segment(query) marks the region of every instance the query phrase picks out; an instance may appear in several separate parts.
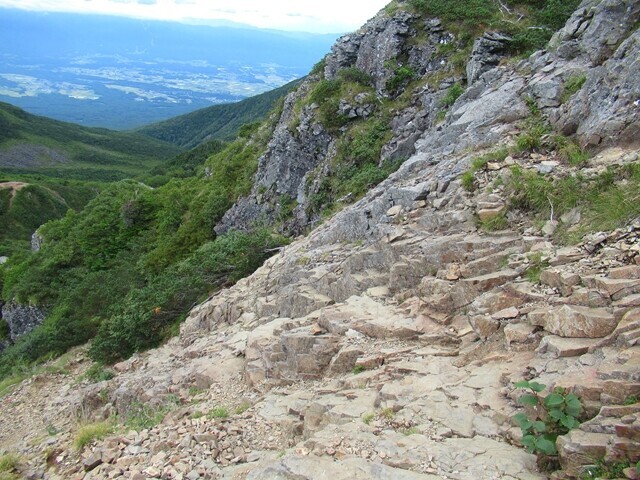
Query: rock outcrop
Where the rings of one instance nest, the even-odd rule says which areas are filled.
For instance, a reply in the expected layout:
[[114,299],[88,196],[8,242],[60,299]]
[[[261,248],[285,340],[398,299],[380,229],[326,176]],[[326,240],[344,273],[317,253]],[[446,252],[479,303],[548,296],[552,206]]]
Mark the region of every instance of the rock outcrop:
[[9,335],[12,342],[15,342],[19,337],[32,331],[44,321],[46,314],[40,309],[31,305],[22,305],[14,302],[10,302],[1,306],[0,318],[6,322],[9,328]]
[[[326,57],[323,77],[330,81],[336,79],[344,69],[355,69],[371,77],[376,94],[373,100],[367,93],[360,93],[352,99],[342,99],[335,113],[348,118],[368,118],[377,104],[387,97],[398,93],[389,89],[389,82],[397,73],[397,69],[404,66],[416,77],[442,73],[444,79],[437,88],[427,87],[414,97],[415,104],[395,114],[391,122],[394,136],[383,148],[382,160],[406,159],[415,152],[414,144],[422,132],[436,122],[440,100],[457,78],[450,72],[451,64],[436,53],[438,47],[453,42],[456,37],[446,31],[438,19],[422,22],[420,16],[400,10],[391,16],[383,11],[371,20],[357,32],[340,38]],[[317,104],[305,104],[306,97],[319,80],[317,73],[304,81],[298,89],[287,96],[285,105],[266,153],[261,157],[252,193],[235,204],[214,229],[220,234],[231,229],[249,229],[262,222],[276,223],[284,201],[295,200],[294,220],[284,225],[282,230],[291,234],[299,234],[318,221],[318,214],[309,212],[310,200],[318,191],[329,172],[336,155],[336,143],[342,132],[329,132],[315,115]],[[421,32],[422,42],[414,42],[418,27]],[[408,58],[405,65],[398,63],[398,58]],[[398,87],[404,89],[410,78]]]

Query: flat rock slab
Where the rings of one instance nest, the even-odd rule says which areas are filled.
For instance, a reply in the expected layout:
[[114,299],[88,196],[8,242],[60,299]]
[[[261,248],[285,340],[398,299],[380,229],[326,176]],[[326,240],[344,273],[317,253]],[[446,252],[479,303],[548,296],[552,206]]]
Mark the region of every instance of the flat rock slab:
[[613,332],[618,323],[614,315],[604,308],[593,308],[578,306],[563,305],[562,307],[556,308],[545,308],[532,311],[528,315],[529,321],[534,325],[542,326],[546,331],[562,337],[583,338],[601,338],[606,336]]
[[509,324],[505,326],[504,331],[506,341],[508,345],[515,344],[524,344],[533,341],[536,329],[536,326],[525,323],[518,323],[514,324]]
[[[355,426],[351,425],[331,426],[317,433],[304,444],[314,454],[320,454],[330,448],[336,448],[336,459],[341,458],[342,450],[356,447],[355,455],[361,454],[363,449],[375,461],[396,469],[423,471],[428,464],[430,475],[415,478],[470,480],[490,479],[511,480],[535,480],[548,478],[537,472],[535,456],[526,453],[523,449],[479,435],[472,438],[447,438],[435,440],[424,434],[405,435],[400,432],[387,432],[382,436],[374,435],[372,428],[361,423]],[[347,457],[328,465],[343,465],[347,469],[351,459]],[[381,478],[390,480],[406,478],[401,476],[373,476],[364,478],[376,479]],[[332,478],[323,476],[311,477],[270,477],[268,478],[323,479]]]
[[589,349],[599,343],[599,339],[571,338],[565,338],[555,335],[551,335],[543,338],[537,351],[540,353],[551,353],[558,357],[571,357],[583,355],[589,351]]
[[611,438],[608,434],[585,432],[579,429],[571,430],[568,434],[558,438],[557,445],[560,462],[565,473],[577,477],[582,473],[584,466],[593,464],[593,459],[600,459],[605,457]]
[[608,276],[612,279],[640,279],[640,266],[634,265],[630,265],[611,269]]
[[495,287],[514,279],[519,275],[516,271],[508,269],[472,278],[462,280],[462,283],[474,287],[482,292],[490,290]]
[[640,293],[640,279],[620,279],[600,278],[596,278],[594,282],[597,289],[604,292],[609,295],[612,300],[616,301],[633,294]]
[[304,456],[299,455],[285,457],[278,461],[266,466],[258,468],[247,475],[247,480],[388,480],[392,479],[403,480],[440,480],[439,476],[418,473],[391,467],[380,463],[358,458],[348,458],[341,461],[336,461],[329,457],[320,457],[313,455]]

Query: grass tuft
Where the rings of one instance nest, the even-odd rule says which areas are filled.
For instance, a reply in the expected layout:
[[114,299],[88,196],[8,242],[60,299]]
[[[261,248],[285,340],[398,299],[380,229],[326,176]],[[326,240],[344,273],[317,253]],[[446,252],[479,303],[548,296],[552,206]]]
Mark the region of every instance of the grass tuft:
[[462,86],[456,83],[447,90],[447,92],[441,101],[441,105],[448,108],[453,105],[458,98],[465,92]]
[[79,430],[74,441],[74,446],[77,450],[81,450],[86,446],[95,441],[104,439],[114,431],[114,427],[112,423],[108,422],[99,422],[97,423],[89,424],[82,427]]
[[505,214],[500,214],[480,222],[480,228],[484,231],[491,232],[503,230],[507,228],[509,224]]
[[365,413],[362,417],[363,424],[364,423],[368,425],[372,422],[375,417],[375,414],[370,412],[369,413]]
[[567,100],[581,89],[587,80],[587,76],[584,74],[570,76],[565,82],[564,86],[564,90],[561,99],[562,103],[565,103]]
[[225,419],[229,417],[229,412],[227,408],[223,407],[216,407],[212,409],[207,413],[207,418],[210,419]]

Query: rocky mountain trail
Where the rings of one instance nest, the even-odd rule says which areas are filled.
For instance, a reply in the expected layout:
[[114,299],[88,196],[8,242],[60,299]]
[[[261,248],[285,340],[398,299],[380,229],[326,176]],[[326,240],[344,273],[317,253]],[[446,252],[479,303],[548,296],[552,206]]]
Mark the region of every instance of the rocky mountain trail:
[[[469,220],[485,193],[465,193],[456,179],[439,198],[462,196],[469,214],[454,216],[461,203],[447,202],[437,210],[423,199],[385,213],[389,220],[384,233],[356,244],[319,240],[333,234],[330,223],[281,251],[251,276],[194,309],[178,337],[161,348],[115,365],[116,378],[68,392],[69,411],[92,413],[93,418],[105,418],[115,413],[123,418],[139,404],[174,408],[160,425],[110,438],[86,449],[80,457],[67,457],[56,466],[62,478],[296,478],[319,478],[312,472],[333,472],[340,478],[548,478],[537,470],[534,457],[517,446],[521,435],[510,419],[518,410],[513,383],[529,377],[576,392],[594,417],[560,443],[560,459],[569,475],[592,461],[594,452],[613,457],[629,450],[627,428],[617,442],[610,443],[617,419],[610,413],[638,393],[637,299],[637,224],[589,238],[576,247],[557,247],[550,238],[523,235],[532,225],[522,225],[522,231],[482,232]],[[525,278],[531,251],[548,260],[537,285]],[[420,223],[437,212],[449,215],[449,223],[434,231]],[[593,450],[594,438],[608,447]]]
[[[580,178],[590,182],[638,164],[638,110],[638,30],[632,28],[639,14],[635,3],[586,0],[552,42],[555,46],[516,63],[496,60],[502,37],[486,36],[473,51],[491,50],[486,65],[471,64],[473,81],[436,122],[437,111],[429,108],[454,82],[420,97],[395,120],[398,128],[414,114],[422,118],[387,145],[387,150],[409,138],[411,154],[401,167],[362,198],[279,251],[252,275],[193,308],[177,336],[161,347],[113,365],[113,378],[95,383],[52,374],[27,381],[3,399],[3,448],[23,454],[27,478],[67,479],[147,478],[304,479],[576,479],[591,465],[638,460],[638,397],[640,393],[640,221],[582,236],[579,228],[588,212],[576,206],[556,215],[559,203],[548,194],[549,214],[543,218],[514,205],[513,177],[519,173],[549,182]],[[336,147],[334,137],[312,118],[312,105],[297,105],[309,83],[288,98],[268,151],[261,159],[253,191],[227,214],[219,228],[226,229],[272,210],[271,200],[285,194],[299,200],[298,227],[313,222],[303,215],[311,171],[321,167]],[[517,381],[540,381],[548,390],[576,394],[584,408],[582,424],[557,440],[561,471],[550,474],[522,447],[523,435],[513,416],[523,411]],[[428,50],[406,50],[412,20],[401,12],[391,18],[380,15],[361,31],[339,41],[323,67],[330,77],[355,64],[376,78],[375,90],[386,89],[391,71],[377,60],[403,52],[411,60],[430,58]],[[73,435],[81,423],[111,419],[124,425],[114,433],[74,451]],[[572,162],[545,121],[566,135],[575,133],[573,148],[598,148],[594,158]],[[56,411],[49,420],[60,433],[41,440],[43,425],[28,418],[29,411]],[[518,148],[518,143],[539,125],[536,148]],[[567,95],[567,82],[577,74],[584,75],[583,87]],[[446,33],[435,20],[426,27],[440,41]],[[83,360],[72,373],[77,376],[89,363]],[[581,239],[567,245],[571,233]],[[15,437],[28,443],[14,447]],[[382,43],[375,58],[375,39]]]

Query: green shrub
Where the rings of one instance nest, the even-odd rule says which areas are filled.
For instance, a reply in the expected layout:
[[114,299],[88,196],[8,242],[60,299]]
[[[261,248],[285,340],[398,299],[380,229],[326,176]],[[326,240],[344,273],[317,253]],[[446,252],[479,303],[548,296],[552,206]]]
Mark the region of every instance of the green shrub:
[[315,103],[318,107],[318,118],[324,127],[330,131],[334,132],[343,126],[348,123],[349,119],[338,113],[340,97],[344,83],[342,79],[338,78],[331,80],[323,79],[316,84],[309,94],[307,100],[309,104]]
[[374,420],[376,415],[374,413],[370,412],[369,413],[365,413],[362,417],[363,424],[364,423],[368,425]]
[[115,377],[116,373],[111,369],[107,368],[102,364],[98,363],[94,363],[85,373],[83,377],[94,383],[110,380]]
[[577,176],[570,176],[550,179],[535,172],[525,170],[515,165],[511,170],[511,175],[508,185],[510,193],[510,204],[512,208],[528,211],[535,213],[538,217],[549,218],[553,208],[555,218],[576,207],[584,196],[584,188],[583,181]]
[[352,202],[363,196],[368,190],[385,179],[401,165],[401,160],[385,162],[379,166],[382,146],[390,139],[390,129],[386,120],[378,118],[372,118],[352,124],[347,132],[343,135],[338,144],[337,153],[328,176],[324,178],[317,192],[311,196],[310,201],[309,213],[329,212],[338,200]]
[[491,162],[503,161],[508,155],[508,150],[503,148],[488,153],[479,157],[474,158],[471,162],[470,169],[461,175],[461,183],[464,189],[470,192],[475,191],[475,172],[485,168],[488,163]]
[[553,33],[553,31],[547,28],[533,28],[531,29],[527,29],[519,30],[512,35],[512,39],[509,42],[509,49],[512,54],[526,55],[533,52],[544,48],[550,39]]
[[572,166],[578,166],[586,164],[590,157],[589,153],[581,148],[574,142],[566,137],[557,134],[556,136],[552,137],[551,141],[556,150],[560,159]]
[[562,103],[566,102],[570,97],[579,91],[587,80],[586,74],[582,74],[576,75],[570,77],[565,81],[563,94],[562,95]]
[[456,83],[448,89],[446,94],[441,101],[441,105],[448,108],[453,105],[458,98],[464,93],[464,89],[460,85]]
[[239,128],[238,133],[238,138],[248,138],[252,135],[256,133],[259,128],[263,125],[263,122],[259,121],[248,123],[249,124],[244,124]]
[[529,11],[529,18],[515,27],[507,25],[505,30],[512,35],[513,39],[510,43],[510,49],[514,54],[527,55],[536,50],[545,48],[553,33],[563,27],[567,20],[579,5],[580,0],[522,0],[511,3],[525,6]]
[[137,431],[139,431],[152,428],[161,423],[167,414],[176,408],[178,401],[169,401],[162,405],[152,405],[135,401],[130,407],[126,414],[124,424],[130,429]]
[[542,146],[542,137],[550,132],[550,127],[540,116],[534,115],[524,123],[524,129],[516,138],[516,148],[517,152],[531,152],[540,150]]
[[19,457],[14,454],[7,454],[0,456],[0,472],[11,472],[15,471],[19,463]]
[[99,422],[86,425],[80,428],[76,435],[74,442],[74,447],[78,450],[82,450],[84,447],[97,440],[102,440],[114,432],[114,425],[109,422]]
[[311,91],[308,98],[309,102],[312,103],[321,104],[340,92],[342,84],[341,80],[337,79],[329,80],[323,79],[317,83]]
[[578,419],[583,409],[582,404],[577,396],[571,393],[566,393],[562,388],[557,388],[546,396],[540,394],[547,386],[534,381],[522,381],[515,384],[516,388],[529,391],[518,398],[518,403],[530,408],[530,413],[518,413],[513,417],[523,433],[522,444],[529,452],[541,455],[553,456],[557,454],[555,443],[558,436],[563,435],[580,425]]
[[[3,341],[8,339],[10,335],[10,329],[8,324],[5,319],[0,319],[0,341]],[[0,286],[1,288],[1,284],[0,282]]]
[[154,278],[144,287],[132,291],[112,309],[110,317],[103,322],[89,350],[89,355],[97,362],[110,363],[127,357],[135,352],[157,346],[166,338],[168,327],[182,320],[188,311],[211,291],[230,285],[254,271],[272,254],[271,250],[285,241],[283,237],[272,235],[267,229],[251,233],[232,232],[202,246],[188,258],[170,267]]
[[243,401],[241,404],[236,407],[235,412],[236,415],[240,415],[247,411],[248,410],[253,406],[250,401]]
[[369,86],[369,87],[373,85],[373,80],[372,76],[365,72],[355,67],[351,67],[340,70],[338,73],[339,78],[346,82],[350,82],[359,84],[365,86]]
[[326,64],[326,58],[323,58],[323,59],[316,63],[312,68],[310,72],[311,75],[323,74]]
[[620,479],[627,478],[624,471],[632,465],[628,460],[624,460],[616,462],[606,461],[603,459],[599,459],[594,465],[590,465],[584,468],[584,469],[580,475],[580,480],[601,479]]
[[[259,157],[266,147],[268,125],[257,128],[253,125],[247,128],[247,137],[223,146],[220,142],[208,144],[176,164],[174,168],[206,168],[207,176],[172,179],[155,190],[131,179],[108,185],[79,212],[70,210],[59,220],[43,225],[39,230],[46,240],[40,252],[16,254],[2,270],[2,298],[15,298],[20,302],[46,306],[47,318],[41,327],[22,337],[0,355],[0,378],[11,375],[15,365],[63,353],[72,346],[87,342],[99,332],[103,323],[108,322],[92,350],[102,363],[122,357],[115,355],[120,340],[123,344],[122,356],[156,345],[177,330],[176,326],[193,304],[216,288],[238,279],[238,273],[248,274],[247,266],[256,268],[257,264],[247,259],[266,258],[240,249],[230,264],[220,265],[220,280],[209,284],[204,273],[187,261],[206,243],[224,244],[224,239],[217,241],[213,228],[239,196],[249,193]],[[271,236],[257,234],[256,239],[264,241]],[[214,256],[224,262],[230,259]]]
[[216,407],[212,409],[207,413],[207,418],[212,419],[225,419],[229,417],[229,410],[224,407]]
[[387,91],[393,95],[396,95],[402,91],[406,86],[409,82],[417,77],[417,73],[409,66],[404,65],[402,66],[396,66],[394,69],[394,73],[392,77],[386,82],[385,87]]
[[484,23],[492,19],[497,12],[496,5],[490,0],[467,0],[455,2],[444,0],[410,0],[410,5],[421,13],[439,17],[448,22]]
[[464,189],[470,192],[472,192],[476,189],[475,184],[474,171],[470,170],[467,170],[461,177],[461,183]]
[[500,214],[489,218],[491,219],[484,220],[480,222],[480,228],[485,231],[490,232],[496,231],[503,230],[508,227],[509,224],[505,214]]
[[529,265],[525,273],[526,279],[532,283],[539,284],[542,271],[549,266],[548,261],[543,259],[543,256],[541,252],[536,252],[528,256],[529,261]]

